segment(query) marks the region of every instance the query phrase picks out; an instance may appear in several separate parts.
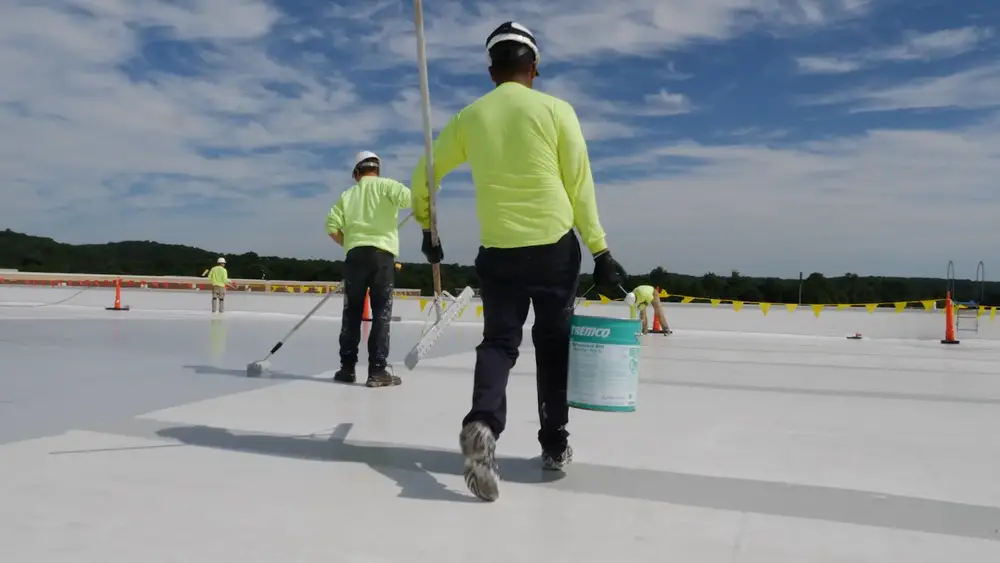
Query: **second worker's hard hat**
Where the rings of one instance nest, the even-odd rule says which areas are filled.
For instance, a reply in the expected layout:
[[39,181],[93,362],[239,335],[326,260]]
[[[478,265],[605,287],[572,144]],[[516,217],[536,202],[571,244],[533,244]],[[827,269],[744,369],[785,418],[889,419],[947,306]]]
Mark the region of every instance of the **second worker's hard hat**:
[[370,162],[375,166],[380,166],[381,162],[379,156],[373,152],[369,151],[361,151],[356,153],[354,161],[354,169],[357,170],[363,164]]

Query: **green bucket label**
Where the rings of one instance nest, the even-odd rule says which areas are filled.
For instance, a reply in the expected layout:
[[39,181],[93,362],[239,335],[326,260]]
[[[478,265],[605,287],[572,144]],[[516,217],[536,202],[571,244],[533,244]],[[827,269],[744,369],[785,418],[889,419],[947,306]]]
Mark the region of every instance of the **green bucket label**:
[[579,342],[586,342],[600,344],[625,345],[636,345],[640,343],[641,325],[640,320],[622,319],[607,317],[595,317],[576,315],[571,320],[570,336],[572,341]]
[[570,406],[589,410],[631,412],[635,410],[638,389],[639,347],[641,336],[641,322],[637,320],[576,315],[571,322],[570,341],[568,397]]

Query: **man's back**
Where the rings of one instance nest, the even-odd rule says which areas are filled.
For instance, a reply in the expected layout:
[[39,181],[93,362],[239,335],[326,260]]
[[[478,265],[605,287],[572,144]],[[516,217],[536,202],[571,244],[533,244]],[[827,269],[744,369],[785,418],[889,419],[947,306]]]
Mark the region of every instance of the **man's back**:
[[410,207],[410,191],[402,184],[392,179],[375,176],[363,176],[356,184],[341,194],[337,204],[331,210],[327,220],[327,232],[343,231],[345,252],[359,246],[372,246],[386,251],[398,256],[399,252],[397,220],[399,210]]
[[229,281],[227,269],[221,265],[215,265],[209,272],[208,277],[213,286],[226,286]]
[[[513,82],[500,85],[471,104],[456,115],[439,137],[436,153],[446,171],[455,168],[462,160],[469,163],[476,191],[477,212],[481,225],[482,245],[489,248],[511,248],[549,244],[557,241],[583,219],[582,233],[588,246],[604,248],[604,237],[593,205],[593,183],[585,144],[575,111],[565,101]],[[583,208],[576,210],[578,195],[583,201]]]
[[557,151],[559,139],[558,124],[558,106],[566,104],[559,99],[516,83],[505,83],[479,98],[462,111],[460,119],[460,131],[464,138],[468,159],[477,187],[484,190],[492,188],[503,190],[524,186],[536,188],[538,193],[553,192],[565,196],[560,174]]

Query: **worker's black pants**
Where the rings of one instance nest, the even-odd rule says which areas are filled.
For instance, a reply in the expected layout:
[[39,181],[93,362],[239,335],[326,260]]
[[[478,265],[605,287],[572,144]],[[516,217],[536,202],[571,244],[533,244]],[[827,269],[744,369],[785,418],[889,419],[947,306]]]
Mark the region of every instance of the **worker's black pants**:
[[339,340],[341,365],[354,367],[357,363],[366,291],[370,291],[371,329],[368,340],[369,370],[385,369],[390,346],[390,324],[392,312],[395,263],[394,255],[381,249],[366,246],[352,248],[346,255],[343,279],[344,302],[341,331]]
[[541,246],[506,249],[480,247],[475,268],[480,280],[484,322],[483,339],[477,350],[472,407],[463,422],[483,421],[498,438],[505,428],[507,411],[506,390],[509,374],[517,360],[529,306],[533,305],[535,319],[532,329],[532,340],[535,348],[537,398],[540,427],[538,438],[543,450],[557,455],[563,452],[567,444],[568,433],[565,428],[568,422],[567,388],[570,323],[573,312],[581,265],[581,251],[576,235],[572,230],[555,243]]

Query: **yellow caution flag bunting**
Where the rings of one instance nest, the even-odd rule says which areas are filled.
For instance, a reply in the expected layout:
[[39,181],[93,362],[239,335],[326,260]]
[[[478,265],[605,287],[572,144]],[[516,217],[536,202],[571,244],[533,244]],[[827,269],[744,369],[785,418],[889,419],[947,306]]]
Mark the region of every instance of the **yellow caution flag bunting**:
[[[928,300],[887,302],[883,303],[848,303],[826,304],[802,304],[810,308],[815,316],[819,318],[825,307],[834,308],[839,311],[846,310],[856,307],[864,307],[867,312],[873,314],[880,305],[892,305],[897,313],[903,312],[911,305],[921,304],[925,311],[944,310],[936,306],[941,299],[930,299]],[[660,290],[658,295],[662,298],[674,297],[679,298],[681,304],[700,303],[708,302],[712,308],[717,308],[720,304],[731,303],[734,312],[740,312],[748,302],[738,300],[678,295],[670,295],[664,290]],[[796,303],[749,302],[758,306],[765,317],[773,305],[783,305],[790,313],[794,313],[800,305]],[[976,312],[977,318],[984,316],[988,313],[991,321],[996,318],[996,306],[979,305]],[[325,286],[300,286],[300,291],[305,294],[311,289],[317,293],[322,293],[326,290],[334,291],[337,285]],[[295,293],[295,288],[291,286],[270,285],[264,288],[272,293],[282,287],[289,293]],[[621,299],[612,299],[602,294],[598,294],[600,304],[604,305],[621,301]],[[422,297],[414,296],[419,299],[420,311],[423,312],[431,300]],[[588,307],[594,302],[581,297],[576,306]],[[482,306],[478,305],[475,310],[477,319],[482,316]],[[465,310],[459,311],[459,316],[464,315]],[[400,298],[405,299],[407,295],[399,294]],[[957,306],[961,308],[970,308],[966,306]]]

